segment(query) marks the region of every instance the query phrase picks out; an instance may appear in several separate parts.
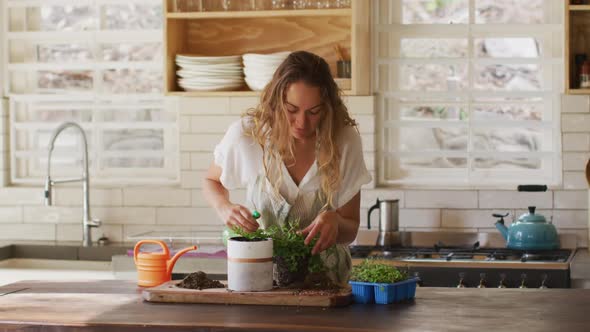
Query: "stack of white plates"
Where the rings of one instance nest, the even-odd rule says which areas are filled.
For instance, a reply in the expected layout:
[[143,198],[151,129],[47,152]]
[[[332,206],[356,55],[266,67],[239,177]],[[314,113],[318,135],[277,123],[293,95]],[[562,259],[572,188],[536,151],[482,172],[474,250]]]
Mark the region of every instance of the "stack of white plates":
[[243,86],[244,81],[240,55],[232,56],[199,56],[176,54],[176,63],[180,69],[177,71],[178,83],[185,91],[225,91],[236,90]]
[[253,90],[262,90],[270,81],[277,68],[291,52],[278,52],[280,53],[266,54],[246,54],[242,55],[244,66],[245,81],[249,88]]

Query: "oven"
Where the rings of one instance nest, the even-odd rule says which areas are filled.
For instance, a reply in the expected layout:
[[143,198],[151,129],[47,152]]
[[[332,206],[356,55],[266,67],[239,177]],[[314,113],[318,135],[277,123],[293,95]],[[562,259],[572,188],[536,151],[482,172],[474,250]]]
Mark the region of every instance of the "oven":
[[381,259],[388,263],[408,272],[410,276],[419,277],[419,285],[423,287],[447,287],[498,288],[570,288],[570,271],[569,266],[574,254],[574,250],[566,249],[543,251],[524,251],[501,248],[480,248],[478,241],[470,247],[453,247],[437,244],[431,247],[411,247],[407,248],[366,246],[355,245],[350,247],[354,265],[358,264],[367,258]]

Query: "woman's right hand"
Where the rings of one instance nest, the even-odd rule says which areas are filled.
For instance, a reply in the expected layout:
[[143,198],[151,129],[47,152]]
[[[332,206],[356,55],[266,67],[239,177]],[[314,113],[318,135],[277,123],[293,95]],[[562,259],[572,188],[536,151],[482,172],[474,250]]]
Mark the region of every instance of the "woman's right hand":
[[241,205],[229,203],[229,204],[223,207],[219,213],[223,221],[227,227],[231,228],[238,227],[250,233],[256,231],[259,227],[259,225],[253,217],[249,209]]

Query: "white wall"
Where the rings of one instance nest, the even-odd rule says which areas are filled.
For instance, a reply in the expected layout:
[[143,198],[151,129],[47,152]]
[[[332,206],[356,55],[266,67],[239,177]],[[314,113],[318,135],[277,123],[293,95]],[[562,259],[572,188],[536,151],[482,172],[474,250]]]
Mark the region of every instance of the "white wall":
[[[397,190],[393,188],[374,188],[372,183],[362,191],[362,227],[366,229],[366,210],[378,198],[400,198],[400,228],[413,231],[467,231],[494,232],[492,213],[508,211],[519,216],[528,205],[536,204],[540,212],[548,216],[552,215],[560,233],[576,233],[580,246],[585,246],[588,238],[587,187],[583,171],[590,154],[590,98],[586,96],[564,96],[562,108],[563,154],[563,187],[544,193],[523,193],[495,190]],[[212,209],[208,208],[200,192],[200,180],[212,159],[212,149],[221,138],[228,124],[237,118],[242,111],[258,102],[256,97],[217,97],[213,98],[178,98],[182,180],[180,185],[163,187],[143,186],[112,188],[94,188],[91,192],[92,215],[101,218],[105,224],[93,233],[95,237],[104,234],[115,241],[123,241],[129,235],[152,230],[167,230],[194,231],[203,236],[218,235],[222,227]],[[81,240],[81,188],[73,186],[56,188],[55,207],[43,207],[42,187],[26,188],[6,187],[0,188],[0,239],[63,240]],[[365,150],[365,159],[371,172],[375,170],[374,153],[375,139],[374,106],[372,97],[347,97],[346,101],[352,114],[359,122]],[[236,202],[244,199],[244,190],[231,193]],[[0,119],[0,128],[5,128],[7,118],[4,114]],[[6,138],[4,129],[1,137]]]

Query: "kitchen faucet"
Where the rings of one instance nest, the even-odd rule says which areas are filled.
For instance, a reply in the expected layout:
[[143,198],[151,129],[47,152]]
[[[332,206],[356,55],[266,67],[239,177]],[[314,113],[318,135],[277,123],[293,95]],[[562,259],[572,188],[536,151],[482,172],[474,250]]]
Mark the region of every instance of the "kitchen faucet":
[[[78,182],[82,182],[83,186],[83,246],[87,247],[92,246],[91,231],[91,227],[99,227],[101,224],[100,220],[90,218],[89,193],[89,184],[88,161],[88,152],[86,136],[82,127],[74,122],[65,122],[55,129],[50,140],[47,164],[47,176],[45,184],[45,206],[52,206],[52,186],[59,183]],[[51,179],[51,158],[54,147],[54,142],[62,131],[70,126],[76,128],[80,131],[83,141],[83,172],[81,178],[54,180]]]

